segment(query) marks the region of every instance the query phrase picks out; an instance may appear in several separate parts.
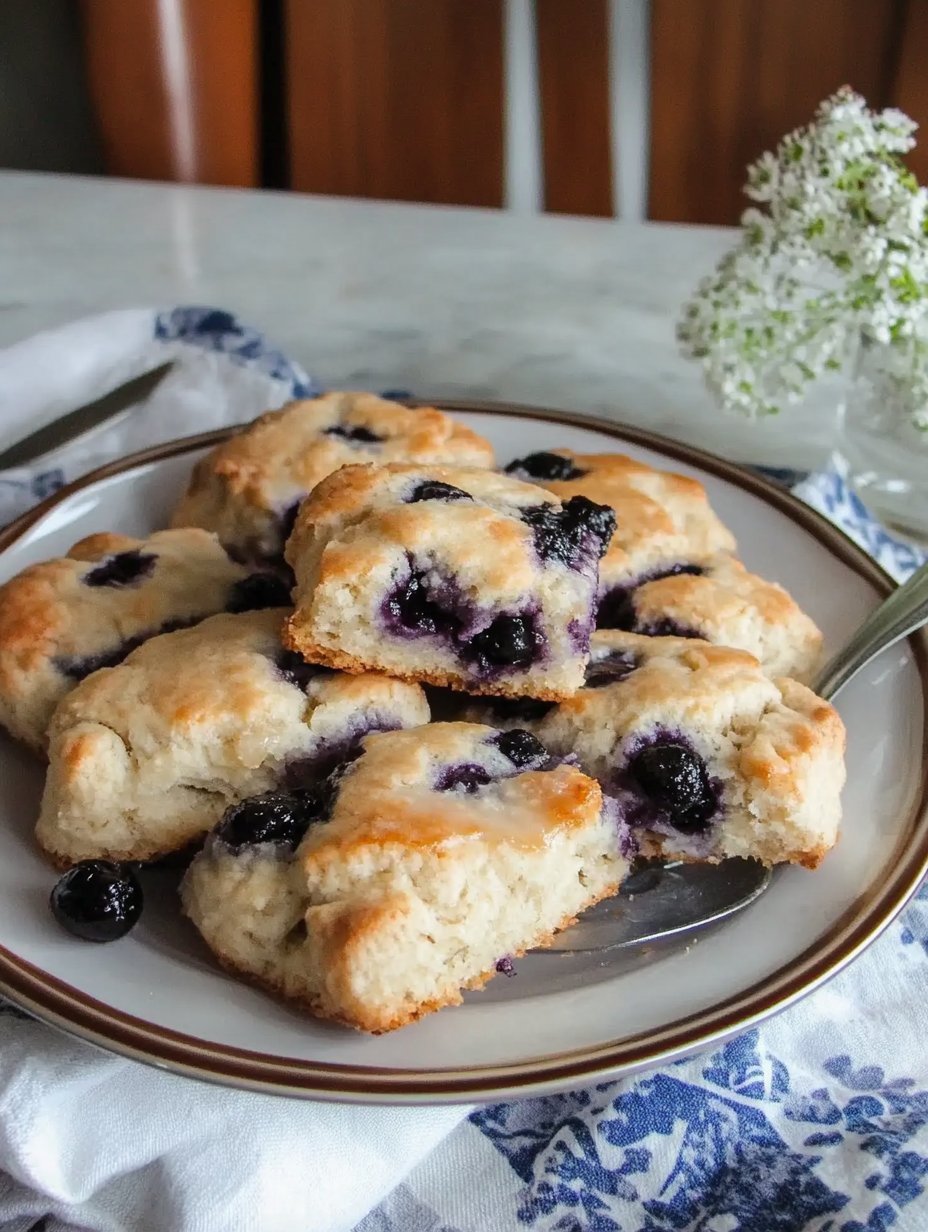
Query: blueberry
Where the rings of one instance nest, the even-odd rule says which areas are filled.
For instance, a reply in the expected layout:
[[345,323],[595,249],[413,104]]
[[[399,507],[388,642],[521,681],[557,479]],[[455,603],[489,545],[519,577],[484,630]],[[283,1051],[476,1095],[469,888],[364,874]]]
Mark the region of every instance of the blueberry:
[[429,597],[424,577],[421,573],[414,572],[389,595],[386,601],[387,614],[405,629],[423,633],[436,633],[447,622],[445,615]]
[[514,615],[499,615],[488,628],[474,637],[469,644],[469,651],[480,660],[492,665],[521,667],[529,665],[535,658],[541,640],[535,629],[531,616]]
[[505,956],[497,961],[495,968],[497,972],[509,978],[515,977],[516,973],[512,959],[510,956]]
[[523,768],[535,763],[547,760],[548,754],[544,746],[533,733],[523,729],[514,729],[500,734],[496,741],[497,747],[516,767]]
[[384,438],[380,436],[363,426],[349,426],[337,425],[325,430],[326,435],[335,436],[349,441],[365,443],[380,443]]
[[698,755],[681,743],[665,741],[648,746],[635,755],[628,764],[628,772],[648,797],[669,815],[670,822],[682,832],[698,832],[705,828],[718,806],[705,764]]
[[111,556],[85,574],[83,578],[84,584],[93,587],[109,586],[118,588],[133,585],[150,576],[154,570],[157,557],[154,553],[143,553],[136,549]]
[[608,547],[616,528],[616,512],[610,507],[596,503],[583,496],[573,496],[564,504],[564,511],[568,525],[579,531],[584,531],[593,536],[598,542],[597,560],[602,557]]
[[235,850],[248,846],[267,843],[284,844],[295,850],[316,814],[315,802],[295,795],[280,793],[267,793],[241,801],[227,809],[216,831],[217,836],[228,846]]
[[665,617],[658,620],[638,624],[637,631],[643,635],[655,637],[663,637],[668,636],[690,638],[702,638],[700,631],[684,625],[670,618]]
[[436,790],[440,791],[461,790],[469,794],[475,793],[480,787],[492,782],[492,777],[486,769],[476,764],[462,764],[449,767],[440,775],[435,785]]
[[634,671],[638,665],[636,658],[631,652],[623,651],[615,651],[594,662],[590,662],[586,671],[585,686],[589,688],[598,688],[613,684],[624,679]]
[[509,720],[521,720],[528,721],[540,719],[546,715],[557,703],[529,698],[500,698],[493,698],[490,704],[491,713],[495,719],[502,721]]
[[576,566],[587,547],[592,546],[592,555],[597,561],[603,555],[614,531],[616,521],[614,511],[609,507],[596,504],[581,496],[572,498],[562,506],[547,504],[526,507],[521,510],[522,519],[532,527],[537,555],[544,562],[555,560],[569,566]]
[[505,469],[506,473],[523,473],[536,480],[562,481],[580,478],[589,472],[577,467],[571,458],[550,452],[537,452],[511,462]]
[[260,571],[252,574],[236,582],[233,586],[226,604],[226,612],[237,613],[280,607],[290,606],[290,589],[284,579],[276,573],[269,571]]
[[432,500],[447,502],[465,500],[472,501],[473,497],[462,489],[439,481],[423,481],[414,488],[407,499],[407,503],[414,503]]
[[55,919],[69,932],[88,941],[105,942],[116,940],[127,934],[137,922],[141,914],[143,903],[142,890],[134,874],[127,868],[105,860],[86,860],[77,864],[61,877],[51,892],[50,905]]

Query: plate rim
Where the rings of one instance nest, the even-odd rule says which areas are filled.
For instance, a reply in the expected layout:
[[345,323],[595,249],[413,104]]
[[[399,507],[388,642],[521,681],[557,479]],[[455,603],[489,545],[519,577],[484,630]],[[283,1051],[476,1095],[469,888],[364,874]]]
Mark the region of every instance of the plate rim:
[[[883,932],[915,893],[928,870],[928,631],[909,638],[920,680],[924,723],[920,782],[910,810],[902,853],[882,882],[859,897],[821,940],[775,971],[726,1000],[653,1030],[617,1041],[507,1063],[443,1069],[416,1069],[338,1064],[280,1057],[209,1041],[154,1024],[100,1002],[0,945],[0,994],[38,1018],[111,1052],[212,1083],[264,1092],[342,1102],[412,1104],[458,1103],[542,1095],[654,1067],[718,1044],[797,1002],[843,969]],[[431,405],[452,413],[507,415],[587,428],[693,466],[730,482],[783,513],[818,540],[824,548],[885,595],[895,586],[891,578],[846,534],[789,492],[741,465],[650,430],[567,409],[459,398],[401,399],[409,405]],[[0,552],[6,551],[51,510],[90,486],[145,466],[221,443],[244,426],[236,425],[157,444],[102,465],[73,481],[0,530]]]

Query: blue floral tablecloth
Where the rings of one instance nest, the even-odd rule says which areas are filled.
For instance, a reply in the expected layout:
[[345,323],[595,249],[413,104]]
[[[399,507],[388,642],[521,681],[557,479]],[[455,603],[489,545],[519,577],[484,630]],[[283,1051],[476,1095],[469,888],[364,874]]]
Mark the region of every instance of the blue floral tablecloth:
[[[41,1218],[48,1232],[124,1232],[137,1229],[383,1232],[755,1232],[927,1232],[928,1217],[928,889],[924,889],[854,965],[806,1000],[720,1049],[644,1075],[551,1097],[456,1110],[335,1108],[210,1088],[92,1050],[12,1011],[0,1013],[0,1228],[26,1232]],[[204,307],[138,311],[77,323],[67,337],[41,337],[0,358],[0,428],[17,412],[28,423],[55,405],[54,375],[35,377],[35,359],[53,347],[74,361],[68,390],[75,401],[89,400],[97,384],[125,379],[167,355],[178,360],[178,372],[126,426],[51,457],[33,469],[0,474],[0,519],[11,517],[106,456],[174,435],[231,422],[315,389],[307,374],[229,314]],[[924,559],[918,551],[894,541],[854,498],[837,466],[817,475],[774,474],[849,533],[899,579]]]

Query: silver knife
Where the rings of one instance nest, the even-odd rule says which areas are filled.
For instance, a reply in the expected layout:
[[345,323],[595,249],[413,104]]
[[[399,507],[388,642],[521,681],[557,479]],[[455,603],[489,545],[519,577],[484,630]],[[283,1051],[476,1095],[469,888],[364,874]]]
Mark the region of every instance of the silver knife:
[[173,361],[169,361],[119,386],[100,397],[69,412],[36,430],[0,453],[0,470],[25,465],[38,457],[71,441],[137,403],[152,393],[173,367]]

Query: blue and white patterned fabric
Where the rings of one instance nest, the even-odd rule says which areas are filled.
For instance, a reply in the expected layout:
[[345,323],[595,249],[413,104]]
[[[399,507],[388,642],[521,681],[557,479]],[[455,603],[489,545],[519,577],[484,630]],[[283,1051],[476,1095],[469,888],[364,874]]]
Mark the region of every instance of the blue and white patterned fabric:
[[[160,1228],[207,1232],[713,1232],[928,1232],[928,886],[863,956],[816,994],[715,1051],[632,1078],[555,1096],[469,1109],[371,1109],[320,1105],[209,1087],[90,1049],[0,1004],[0,1229],[27,1232],[42,1218],[46,1232],[132,1232]],[[138,414],[28,471],[0,474],[0,520],[7,519],[106,457],[177,435],[235,422],[316,388],[304,372],[231,315],[214,308],[114,313],[53,331],[0,354],[0,433],[16,439],[15,418],[47,420],[62,412],[60,382],[64,372],[74,405],[170,357],[177,368]],[[879,528],[850,490],[838,465],[818,474],[769,473],[839,525],[899,579],[925,558]]]

